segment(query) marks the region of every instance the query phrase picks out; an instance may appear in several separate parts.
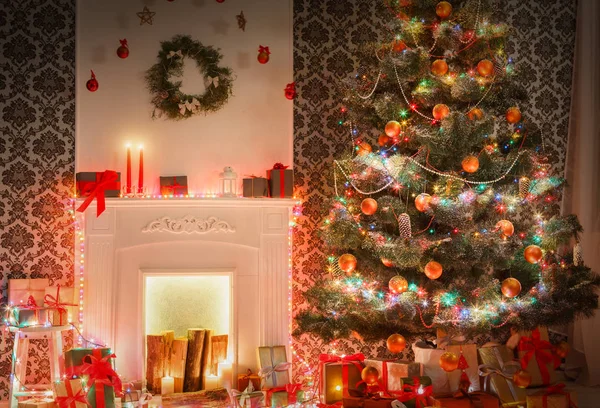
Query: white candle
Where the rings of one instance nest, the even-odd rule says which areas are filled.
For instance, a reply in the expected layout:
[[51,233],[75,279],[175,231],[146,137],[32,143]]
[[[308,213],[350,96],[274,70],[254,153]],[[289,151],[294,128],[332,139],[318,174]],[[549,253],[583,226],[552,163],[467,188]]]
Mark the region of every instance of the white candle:
[[169,376],[161,378],[161,395],[165,395],[174,393],[174,378]]
[[220,386],[229,390],[232,388],[233,374],[233,368],[232,363],[228,362],[224,362],[222,363],[218,363],[218,375],[220,382]]
[[219,382],[219,377],[215,375],[207,375],[204,377],[205,383],[205,390],[212,390],[218,388]]

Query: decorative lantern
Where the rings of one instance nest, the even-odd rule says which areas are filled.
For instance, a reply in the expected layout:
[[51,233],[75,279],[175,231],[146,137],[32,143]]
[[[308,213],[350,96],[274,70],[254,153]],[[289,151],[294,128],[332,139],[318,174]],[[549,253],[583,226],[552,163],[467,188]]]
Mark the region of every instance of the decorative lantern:
[[220,192],[222,197],[237,197],[237,173],[234,172],[232,168],[228,166],[229,167],[225,167],[223,173],[220,174]]

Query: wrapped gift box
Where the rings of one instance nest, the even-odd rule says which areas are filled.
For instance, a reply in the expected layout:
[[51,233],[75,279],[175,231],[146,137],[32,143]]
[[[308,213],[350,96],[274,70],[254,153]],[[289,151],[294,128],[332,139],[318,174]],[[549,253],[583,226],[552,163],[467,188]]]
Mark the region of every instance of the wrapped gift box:
[[564,387],[564,384],[557,384],[559,385],[552,386],[547,389],[534,392],[526,397],[526,408],[570,408],[577,407],[577,395],[575,391],[569,390]]
[[17,306],[19,307],[12,307],[7,310],[7,317],[8,323],[12,326],[20,327],[39,326],[50,324],[49,315],[55,310],[42,307],[34,307],[30,308]]
[[[104,172],[80,172],[76,174],[76,181],[77,197],[87,197],[95,188],[98,182],[101,181]],[[117,171],[117,180],[108,184],[104,190],[104,197],[120,197],[121,193],[121,174]]]
[[[92,356],[96,359],[102,359],[112,354],[110,348],[74,348],[64,353],[64,362],[66,375],[70,377],[83,375],[84,362],[87,356]],[[109,385],[98,384],[90,387],[87,397],[91,408],[115,408],[115,389]],[[98,392],[97,387],[103,387],[102,393]]]
[[56,408],[56,404],[54,398],[33,398],[18,402],[18,408]]
[[149,402],[152,398],[152,395],[148,393],[144,393],[140,390],[137,390],[128,388],[127,391],[124,391],[123,394],[119,400],[121,403],[121,407],[126,408],[147,408]]
[[26,305],[28,302],[30,297],[32,297],[37,305],[41,306],[43,303],[45,293],[45,289],[49,286],[49,279],[9,279],[8,286],[8,303],[16,306],[21,305]]
[[525,404],[526,397],[526,393],[525,389],[520,388],[515,385],[512,380],[505,378],[501,373],[505,375],[510,376],[520,369],[520,364],[514,360],[514,353],[506,346],[491,344],[482,347],[478,349],[479,358],[482,363],[480,369],[485,376],[483,377],[484,383],[484,390],[495,395],[501,400],[502,404],[511,404],[520,403]]
[[54,309],[49,312],[49,317],[50,323],[54,326],[59,326],[66,325],[78,316],[78,305],[75,288],[63,287],[57,286],[59,287],[48,287],[45,289],[44,306]]
[[[531,385],[532,387],[554,384],[557,382],[557,375],[554,368],[560,364],[560,359],[554,355],[553,347],[549,341],[548,330],[544,326],[531,331],[521,332],[520,342],[518,348],[518,354],[521,365],[532,377]],[[542,357],[549,361],[544,364]]]
[[187,176],[174,176],[166,177],[160,176],[160,187],[161,195],[166,196],[171,196],[188,195],[188,185]]
[[418,377],[423,375],[421,363],[382,359],[376,358],[378,359],[365,359],[364,362],[365,366],[371,366],[377,368],[380,375],[380,382],[384,389],[389,392],[398,391],[402,390],[402,377]]
[[[297,385],[290,388],[289,387],[289,391],[283,390],[273,391],[277,389],[273,389],[266,391],[266,407],[276,408],[291,405],[298,403],[302,403],[304,400],[304,391],[300,389],[300,384],[295,384]],[[287,388],[285,387],[278,387],[281,388]],[[292,385],[290,384],[288,387]]]
[[[334,404],[343,400],[344,397],[353,396],[360,396],[363,394],[355,386],[362,381],[361,374],[363,367],[364,356],[360,355],[360,358],[352,360],[352,356],[347,357],[347,361],[335,361],[322,363],[321,393],[326,404]],[[347,383],[344,384],[343,378],[347,378]]]
[[375,398],[353,397],[343,397],[343,407],[346,408],[391,408],[394,398]]
[[430,406],[442,408],[500,408],[500,402],[495,396],[482,392],[474,392],[467,395],[462,395],[458,396],[450,394],[443,394],[430,397],[429,402]]
[[258,360],[260,371],[260,375],[262,379],[261,386],[262,389],[269,389],[284,386],[290,383],[289,364],[287,361],[287,354],[285,346],[272,346],[270,347],[258,347]]
[[273,169],[267,171],[267,177],[269,181],[269,186],[271,197],[276,198],[293,198],[293,170],[289,169]]
[[402,387],[403,395],[396,395],[396,398],[404,404],[408,408],[414,408],[418,406],[417,399],[419,399],[420,406],[423,407],[427,405],[427,402],[433,391],[432,382],[432,378],[425,376],[418,377],[402,378]]
[[261,377],[251,372],[247,374],[238,374],[237,389],[240,390],[246,390],[249,384],[252,383],[254,390],[261,390]]
[[268,179],[261,177],[254,177],[250,178],[243,178],[243,197],[253,197],[257,198],[264,197],[269,197],[269,188]]
[[59,408],[88,408],[87,402],[87,398],[83,389],[82,379],[72,379],[70,380],[58,381],[53,384],[57,404]]

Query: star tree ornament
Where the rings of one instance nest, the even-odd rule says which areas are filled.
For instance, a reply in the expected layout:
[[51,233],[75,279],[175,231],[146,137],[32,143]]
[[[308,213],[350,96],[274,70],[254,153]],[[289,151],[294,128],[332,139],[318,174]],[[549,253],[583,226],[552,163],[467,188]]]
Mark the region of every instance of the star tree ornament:
[[135,13],[140,19],[140,25],[149,24],[147,25],[152,25],[153,23],[153,18],[156,14],[156,12],[154,12],[150,11],[148,7],[146,6],[145,5],[142,12]]
[[243,31],[245,31],[247,21],[244,14],[243,10],[239,13],[241,14],[236,15],[237,22],[238,24],[238,28],[242,30]]

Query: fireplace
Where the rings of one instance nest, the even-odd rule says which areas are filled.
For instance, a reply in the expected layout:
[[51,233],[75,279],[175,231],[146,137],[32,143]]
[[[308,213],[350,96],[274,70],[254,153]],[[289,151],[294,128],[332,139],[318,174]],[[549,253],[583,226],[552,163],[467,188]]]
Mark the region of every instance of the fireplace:
[[[80,221],[82,235],[76,247],[81,252],[76,258],[86,262],[79,265],[77,271],[82,273],[83,297],[82,330],[85,338],[99,340],[114,347],[118,372],[126,379],[142,379],[144,375],[144,334],[169,329],[182,336],[188,327],[205,326],[214,330],[216,334],[229,334],[228,356],[234,367],[234,373],[257,368],[256,347],[263,345],[288,345],[290,334],[290,264],[291,242],[289,225],[295,201],[282,199],[237,199],[107,199],[106,211],[97,218],[95,205],[90,206]],[[193,316],[196,309],[206,312],[203,316]],[[176,310],[181,310],[176,317],[169,318]],[[175,297],[171,303],[167,301],[170,296]],[[198,300],[194,292],[204,299]]]

